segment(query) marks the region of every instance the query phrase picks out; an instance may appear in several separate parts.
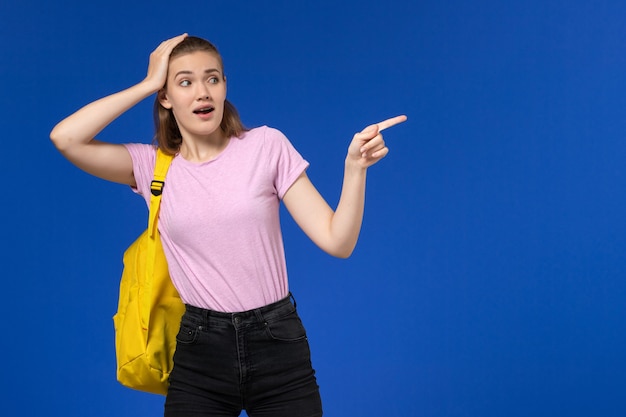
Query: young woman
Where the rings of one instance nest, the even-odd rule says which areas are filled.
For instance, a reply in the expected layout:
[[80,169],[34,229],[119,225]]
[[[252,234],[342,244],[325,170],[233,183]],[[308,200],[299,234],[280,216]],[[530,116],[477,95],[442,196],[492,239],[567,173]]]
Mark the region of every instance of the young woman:
[[168,171],[158,224],[172,280],[186,305],[186,312],[182,318],[165,407],[165,416],[238,416],[243,408],[251,416],[322,416],[322,407],[305,332],[289,292],[279,218],[279,204],[281,200],[302,230],[322,249],[331,255],[344,258],[351,254],[356,244],[362,221],[367,168],[382,159],[388,152],[380,132],[407,119],[399,116],[368,127],[354,135],[347,152],[342,192],[337,208],[333,211],[309,180],[305,172],[308,165],[280,131],[267,127],[245,130],[234,107],[226,99],[226,79],[220,54],[209,41],[184,34],[165,41],[151,54],[147,75],[140,83],[87,105],[62,121],[51,132],[51,139],[62,154],[81,169],[106,180],[129,185],[148,202],[157,148],[147,144],[110,144],[93,139],[99,132],[124,112],[153,93],[157,93],[155,103],[156,143],[162,150],[175,156]]

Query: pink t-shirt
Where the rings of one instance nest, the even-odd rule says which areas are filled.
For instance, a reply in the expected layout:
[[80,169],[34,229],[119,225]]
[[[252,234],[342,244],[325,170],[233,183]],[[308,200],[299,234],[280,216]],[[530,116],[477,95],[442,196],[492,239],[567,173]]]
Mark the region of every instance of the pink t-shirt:
[[[247,131],[241,138],[231,138],[227,146],[214,160],[199,164],[190,162],[178,155],[173,159],[165,181],[158,224],[172,280],[185,303],[199,307],[225,312],[237,312],[257,308],[285,298],[289,292],[284,251],[279,219],[279,203],[285,193],[309,165],[280,131],[264,126]],[[137,191],[149,203],[150,196],[149,185],[153,178],[156,150],[151,144],[126,144],[132,158]]]

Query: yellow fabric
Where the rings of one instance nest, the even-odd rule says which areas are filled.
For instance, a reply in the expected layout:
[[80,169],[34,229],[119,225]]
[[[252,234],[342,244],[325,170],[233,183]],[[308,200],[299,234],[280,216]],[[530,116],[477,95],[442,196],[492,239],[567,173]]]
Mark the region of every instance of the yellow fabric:
[[173,356],[176,345],[176,336],[185,307],[171,281],[160,238],[157,228],[157,221],[163,182],[172,157],[158,150],[151,196],[148,229],[123,253],[124,268],[121,280],[118,310],[114,317],[116,357],[117,361],[117,380],[125,386],[142,391],[165,395],[167,391],[169,375],[173,366]]

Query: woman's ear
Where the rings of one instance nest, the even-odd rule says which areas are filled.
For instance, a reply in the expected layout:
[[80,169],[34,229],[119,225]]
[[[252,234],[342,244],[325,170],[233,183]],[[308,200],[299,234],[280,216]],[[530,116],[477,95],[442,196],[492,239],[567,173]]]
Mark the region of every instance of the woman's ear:
[[160,105],[166,109],[171,109],[172,107],[171,103],[170,103],[166,93],[165,89],[161,89],[157,94]]

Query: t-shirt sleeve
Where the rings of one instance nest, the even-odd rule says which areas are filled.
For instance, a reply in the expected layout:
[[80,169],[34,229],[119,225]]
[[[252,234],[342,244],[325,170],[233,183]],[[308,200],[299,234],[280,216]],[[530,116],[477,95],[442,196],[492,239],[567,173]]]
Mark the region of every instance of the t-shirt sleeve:
[[284,195],[293,184],[298,177],[308,168],[309,164],[300,154],[282,132],[276,129],[267,127],[265,134],[265,144],[269,150],[270,166],[275,167],[274,178],[274,186],[278,196],[281,200]]
[[133,191],[144,197],[147,203],[149,203],[150,193],[150,186],[153,176],[154,167],[156,160],[156,148],[152,145],[136,143],[123,144],[128,150],[132,160],[133,166],[133,172],[137,186],[136,188],[132,187]]

